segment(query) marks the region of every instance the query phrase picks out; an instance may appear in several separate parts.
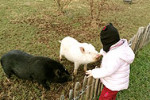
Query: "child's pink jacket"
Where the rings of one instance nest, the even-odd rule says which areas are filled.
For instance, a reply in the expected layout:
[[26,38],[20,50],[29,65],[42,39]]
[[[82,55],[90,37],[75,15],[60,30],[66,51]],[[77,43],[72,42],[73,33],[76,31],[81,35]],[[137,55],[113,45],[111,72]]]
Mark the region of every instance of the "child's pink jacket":
[[100,53],[104,56],[103,57],[101,67],[102,68],[96,68],[92,70],[92,74],[94,78],[100,78],[103,84],[109,89],[113,91],[119,91],[125,89],[127,89],[129,85],[129,79],[130,69],[130,65],[133,61],[135,57],[135,55],[131,48],[130,48],[126,39],[122,39],[119,41],[124,41],[124,42],[121,46],[114,48],[113,48],[108,52],[107,53],[103,51],[103,49],[102,48]]

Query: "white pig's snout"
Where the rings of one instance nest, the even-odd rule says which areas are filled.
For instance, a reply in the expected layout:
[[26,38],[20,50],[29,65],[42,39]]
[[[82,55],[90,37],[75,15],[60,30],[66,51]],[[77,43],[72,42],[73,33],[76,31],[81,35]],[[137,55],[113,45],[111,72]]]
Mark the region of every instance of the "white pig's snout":
[[101,55],[102,54],[97,54],[95,58],[97,59],[95,60],[99,60]]

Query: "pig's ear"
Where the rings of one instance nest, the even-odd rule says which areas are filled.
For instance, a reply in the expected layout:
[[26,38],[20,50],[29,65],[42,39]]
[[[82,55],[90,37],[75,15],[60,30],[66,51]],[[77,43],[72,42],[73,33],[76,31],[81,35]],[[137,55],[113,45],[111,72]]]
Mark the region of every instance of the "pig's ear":
[[58,77],[60,77],[61,73],[60,70],[57,69],[55,72],[55,75]]
[[80,50],[83,54],[85,51],[86,50],[82,47],[80,47]]

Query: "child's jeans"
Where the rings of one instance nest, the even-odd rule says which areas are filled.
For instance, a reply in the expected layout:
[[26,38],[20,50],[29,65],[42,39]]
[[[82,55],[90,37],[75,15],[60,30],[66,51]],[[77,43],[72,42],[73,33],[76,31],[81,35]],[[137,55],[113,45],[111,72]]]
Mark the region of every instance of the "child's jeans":
[[116,100],[116,96],[118,92],[119,91],[112,91],[104,86],[104,87],[99,98],[99,100]]

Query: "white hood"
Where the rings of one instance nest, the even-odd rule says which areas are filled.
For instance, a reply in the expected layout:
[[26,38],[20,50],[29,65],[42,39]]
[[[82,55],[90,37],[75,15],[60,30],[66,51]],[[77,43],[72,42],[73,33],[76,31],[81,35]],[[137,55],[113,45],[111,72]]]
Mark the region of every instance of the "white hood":
[[117,48],[120,53],[118,53],[119,57],[123,60],[130,64],[132,63],[135,57],[135,55],[132,49],[130,48],[126,39],[121,39],[125,42],[118,48]]

